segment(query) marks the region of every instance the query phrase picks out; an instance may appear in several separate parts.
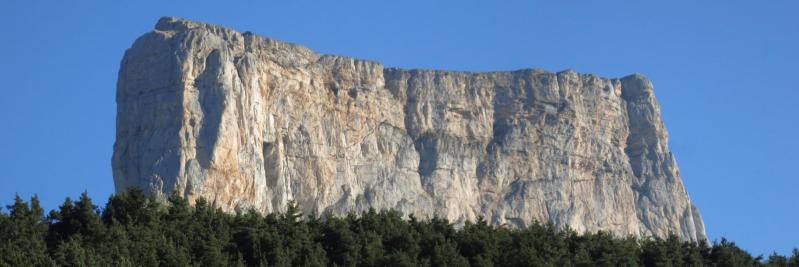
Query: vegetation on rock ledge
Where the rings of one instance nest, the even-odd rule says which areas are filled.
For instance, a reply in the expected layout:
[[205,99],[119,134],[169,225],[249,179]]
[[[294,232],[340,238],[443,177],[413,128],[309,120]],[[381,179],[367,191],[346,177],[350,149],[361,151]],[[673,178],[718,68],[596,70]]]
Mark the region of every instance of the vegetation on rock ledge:
[[534,225],[525,229],[512,229],[492,226],[481,220],[474,223],[467,222],[460,230],[444,219],[419,220],[413,217],[406,219],[396,211],[369,211],[362,214],[321,219],[313,216],[304,217],[295,205],[289,205],[287,213],[263,215],[255,212],[227,214],[200,198],[192,208],[185,199],[172,196],[165,205],[135,189],[123,194],[111,196],[104,209],[99,209],[85,192],[76,202],[67,198],[61,207],[46,215],[35,197],[28,203],[17,197],[7,212],[0,212],[0,266],[333,266],[650,266],[799,266],[799,252],[795,249],[790,257],[773,254],[766,259],[753,256],[726,240],[709,244],[705,242],[684,242],[675,238],[620,238],[605,232],[579,234],[571,230],[559,230],[550,225]]

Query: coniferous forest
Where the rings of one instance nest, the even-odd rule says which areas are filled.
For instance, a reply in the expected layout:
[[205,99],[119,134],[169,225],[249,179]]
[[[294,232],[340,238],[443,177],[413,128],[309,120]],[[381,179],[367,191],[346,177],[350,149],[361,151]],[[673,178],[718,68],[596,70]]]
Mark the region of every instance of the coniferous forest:
[[0,215],[0,266],[799,266],[799,251],[794,249],[791,255],[754,256],[725,239],[713,243],[681,241],[677,238],[621,238],[605,232],[579,234],[569,229],[559,229],[547,224],[534,225],[525,229],[513,229],[489,225],[485,221],[469,222],[457,228],[450,222],[437,218],[421,220],[412,216],[406,217],[395,211],[371,211],[339,217],[320,218],[301,214],[297,206],[290,203],[285,213],[262,215],[254,211],[228,215],[201,198],[192,207],[185,199],[173,196],[165,204],[134,189],[123,194],[111,196],[104,208],[97,207],[85,192],[76,202],[68,198],[58,209],[45,213],[36,197],[27,202],[18,197]]

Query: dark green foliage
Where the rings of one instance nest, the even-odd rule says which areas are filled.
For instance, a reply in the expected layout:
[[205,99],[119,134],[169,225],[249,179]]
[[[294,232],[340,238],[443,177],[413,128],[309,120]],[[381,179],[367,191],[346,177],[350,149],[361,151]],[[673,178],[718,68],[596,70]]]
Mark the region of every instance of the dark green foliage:
[[772,254],[766,259],[755,257],[725,239],[711,245],[705,242],[684,242],[673,236],[666,238],[621,238],[606,232],[580,234],[570,229],[559,229],[549,224],[535,224],[522,230],[493,226],[481,218],[476,222],[467,222],[459,230],[446,220],[438,218],[420,221],[411,215],[406,220],[399,212],[370,210],[360,214],[351,213],[346,216],[321,218],[303,215],[296,203],[289,203],[286,213],[275,213],[264,216],[252,210],[233,214],[226,214],[204,199],[198,199],[192,207],[187,200],[173,194],[165,204],[145,195],[141,190],[134,189],[123,194],[111,196],[101,211],[84,192],[76,202],[67,198],[61,207],[46,217],[35,196],[28,203],[17,196],[6,212],[0,211],[0,266],[322,266],[781,266],[799,266],[799,250],[794,250],[791,256]]
[[0,212],[0,266],[34,266],[51,265],[56,264],[47,252],[47,246],[45,241],[48,225],[44,217],[43,211],[36,196],[31,199],[30,205],[22,200],[19,196],[15,196],[14,204],[7,206],[9,214]]

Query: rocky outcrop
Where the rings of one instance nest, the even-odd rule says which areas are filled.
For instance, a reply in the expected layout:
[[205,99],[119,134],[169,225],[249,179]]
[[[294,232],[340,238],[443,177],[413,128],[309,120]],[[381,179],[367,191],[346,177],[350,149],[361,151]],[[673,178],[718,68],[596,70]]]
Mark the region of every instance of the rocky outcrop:
[[376,62],[315,53],[304,47],[217,26],[173,18],[162,18],[153,30],[136,40],[122,61],[117,88],[117,132],[113,160],[113,172],[117,192],[135,186],[162,197],[174,192],[193,199],[203,196],[227,211],[253,208],[261,212],[281,211],[293,199],[308,213],[337,214],[368,209],[394,209],[421,217],[437,215],[458,223],[482,216],[491,223],[523,227],[534,221],[547,221],[581,231],[609,230],[623,235],[676,235],[692,240],[705,238],[702,221],[685,190],[667,142],[668,138],[650,82],[640,74],[613,80],[569,71],[555,73],[538,70],[521,70],[509,72],[465,72],[387,68]]

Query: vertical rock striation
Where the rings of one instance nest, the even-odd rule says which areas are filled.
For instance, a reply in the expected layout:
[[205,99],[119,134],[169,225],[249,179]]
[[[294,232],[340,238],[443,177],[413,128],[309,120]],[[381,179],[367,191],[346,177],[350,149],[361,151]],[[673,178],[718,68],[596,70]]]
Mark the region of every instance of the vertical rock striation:
[[492,223],[523,227],[534,221],[547,221],[581,231],[607,230],[626,235],[666,235],[671,232],[691,241],[705,237],[702,221],[684,189],[674,158],[667,146],[668,138],[650,82],[638,74],[614,80],[567,71],[555,73],[538,70],[481,73],[387,68],[375,62],[315,53],[304,47],[217,26],[168,17],[158,21],[155,30],[137,39],[122,60],[117,89],[117,133],[113,159],[113,172],[117,192],[136,186],[160,197],[175,192],[193,199],[203,196],[226,210],[253,208],[261,212],[279,211],[294,199],[304,211],[324,214],[390,208],[419,216],[441,216],[457,222],[483,217]]

